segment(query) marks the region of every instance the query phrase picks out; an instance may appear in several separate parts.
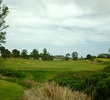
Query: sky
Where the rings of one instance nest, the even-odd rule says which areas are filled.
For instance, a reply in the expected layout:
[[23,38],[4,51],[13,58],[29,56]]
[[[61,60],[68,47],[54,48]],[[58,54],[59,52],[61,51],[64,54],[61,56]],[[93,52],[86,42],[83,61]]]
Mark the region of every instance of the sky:
[[9,8],[10,13],[8,15],[6,19],[6,24],[10,25],[9,26],[9,28],[5,30],[7,33],[6,38],[6,43],[4,46],[10,50],[17,49],[21,51],[26,48],[29,53],[34,49],[34,48],[38,50],[40,53],[45,47],[49,53],[55,55],[64,55],[68,53],[73,54],[71,53],[75,51],[78,52],[79,56],[86,56],[87,54],[96,55],[96,56],[101,53],[108,53],[108,49],[110,48],[110,0],[3,0],[4,2],[3,3],[7,5]]

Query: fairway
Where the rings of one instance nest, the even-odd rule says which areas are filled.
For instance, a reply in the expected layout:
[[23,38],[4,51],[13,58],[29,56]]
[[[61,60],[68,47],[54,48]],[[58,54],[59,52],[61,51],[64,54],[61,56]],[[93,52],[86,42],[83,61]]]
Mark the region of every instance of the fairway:
[[96,71],[101,70],[107,66],[101,63],[91,63],[91,61],[49,61],[33,60],[17,59],[7,59],[5,62],[5,67],[7,68],[11,68],[17,70],[36,70],[51,71]]

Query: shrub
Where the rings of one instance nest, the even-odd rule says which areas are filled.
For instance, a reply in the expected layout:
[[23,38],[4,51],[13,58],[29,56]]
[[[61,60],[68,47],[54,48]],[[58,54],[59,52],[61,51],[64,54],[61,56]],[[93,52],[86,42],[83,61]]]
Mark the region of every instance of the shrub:
[[[110,73],[102,72],[98,73],[91,74],[86,77],[84,78],[86,79],[81,80],[80,78],[65,76],[67,77],[62,76],[64,77],[61,77],[54,79],[56,83],[57,83],[62,86],[67,86],[73,90],[74,92],[74,90],[81,91],[85,92],[86,94],[91,95],[94,100],[104,100],[108,100],[110,94],[109,89],[110,91]],[[104,98],[108,98],[106,99],[104,99]],[[100,99],[102,98],[103,98],[103,99]]]
[[106,73],[100,72],[102,73],[98,73],[92,74],[86,77],[84,81],[85,87],[86,85],[85,92],[92,95],[93,95],[95,91],[95,89],[97,85],[98,82],[108,77],[109,75],[110,74]]
[[83,80],[79,79],[80,78],[67,77],[63,77],[55,79],[56,84],[57,83],[61,86],[67,86],[71,88],[73,90],[80,90],[78,91],[84,90],[85,86],[83,84]]
[[0,68],[0,74],[11,77],[15,77],[20,78],[26,77],[26,75],[22,72],[18,70],[14,70],[6,68]]
[[97,100],[110,100],[110,77],[109,77],[107,78],[106,78],[98,82],[96,88],[95,87],[94,99]]

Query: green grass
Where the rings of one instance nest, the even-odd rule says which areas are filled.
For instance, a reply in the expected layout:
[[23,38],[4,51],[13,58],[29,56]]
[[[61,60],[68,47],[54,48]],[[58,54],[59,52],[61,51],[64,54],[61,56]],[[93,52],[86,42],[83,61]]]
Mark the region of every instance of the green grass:
[[1,80],[0,81],[0,99],[3,100],[18,100],[20,96],[21,96],[23,92],[23,88],[19,85],[9,82]]
[[92,63],[89,61],[74,61],[76,62],[72,61],[42,61],[32,60],[16,59],[7,59],[5,62],[5,67],[7,68],[11,68],[17,70],[36,70],[51,71],[96,71],[104,69],[106,66],[107,65],[101,64]]
[[[2,81],[1,79],[0,82],[0,99],[3,100],[17,100],[17,98],[21,96],[23,88],[31,88],[31,85],[33,82],[34,81],[40,82],[51,81],[54,79],[52,78],[68,76],[69,77],[77,77],[81,78],[81,79],[90,74],[96,72],[100,71],[99,72],[108,67],[105,67],[109,64],[105,63],[98,63],[94,61],[95,62],[85,60],[83,61],[48,61],[34,60],[20,59],[16,59],[10,58],[12,59],[6,59],[4,62],[4,67],[0,68],[0,70],[4,70],[0,73],[4,76],[0,78],[3,79]],[[107,59],[99,59],[97,60],[101,60],[105,62],[109,60]],[[24,76],[26,77],[22,77],[22,75]],[[109,61],[110,63],[110,60]],[[8,81],[10,82],[7,82]],[[17,85],[18,84],[20,85]]]

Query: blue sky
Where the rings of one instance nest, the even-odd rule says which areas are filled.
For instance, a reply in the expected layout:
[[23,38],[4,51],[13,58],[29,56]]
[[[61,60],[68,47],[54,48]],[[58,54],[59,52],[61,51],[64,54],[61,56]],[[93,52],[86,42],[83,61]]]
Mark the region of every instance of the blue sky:
[[97,55],[101,53],[108,53],[108,49],[110,48],[110,0],[4,0],[4,2],[9,8],[10,12],[6,19],[7,24],[10,26],[6,31],[7,31],[6,39],[6,43],[4,46],[10,50],[17,49],[21,51],[26,48],[28,52],[30,52],[35,48],[39,50],[40,53],[45,47],[50,53],[51,54],[55,55],[57,54],[61,54],[65,55],[66,53],[70,53],[70,54],[74,51],[78,51],[79,57],[88,55],[86,54]]

